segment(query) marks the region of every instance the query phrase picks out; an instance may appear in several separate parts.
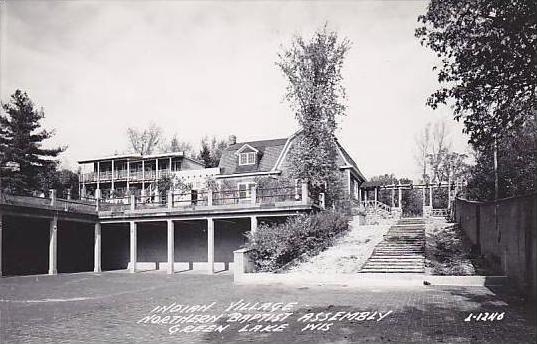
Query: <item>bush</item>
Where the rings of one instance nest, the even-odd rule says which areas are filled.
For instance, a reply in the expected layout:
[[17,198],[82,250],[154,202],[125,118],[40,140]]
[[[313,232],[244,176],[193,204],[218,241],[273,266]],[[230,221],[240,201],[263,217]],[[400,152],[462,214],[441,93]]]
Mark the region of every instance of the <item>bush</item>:
[[248,240],[246,247],[252,249],[251,253],[255,263],[256,271],[261,272],[272,272],[280,269],[295,259],[304,255],[309,256],[314,255],[330,246],[336,236],[348,230],[349,217],[341,212],[329,210],[312,214],[289,217],[287,221],[283,223],[270,225],[264,224],[260,226],[256,232],[247,234]]

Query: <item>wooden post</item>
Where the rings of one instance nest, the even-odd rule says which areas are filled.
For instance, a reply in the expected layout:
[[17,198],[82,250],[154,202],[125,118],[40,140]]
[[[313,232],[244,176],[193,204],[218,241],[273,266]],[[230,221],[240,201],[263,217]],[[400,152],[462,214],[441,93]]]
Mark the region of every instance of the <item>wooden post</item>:
[[251,223],[251,233],[255,233],[257,230],[258,225],[257,216],[252,216],[250,217]]
[[130,263],[131,263],[130,267],[130,271],[131,273],[135,273],[136,272],[137,252],[137,225],[135,221],[130,221]]
[[167,203],[168,203],[167,205],[169,209],[172,209],[173,207],[173,191],[171,190],[169,190],[167,196]]
[[432,209],[433,205],[433,184],[430,184],[429,193],[429,205]]
[[128,193],[130,189],[130,162],[131,161],[127,160],[127,176],[126,189]]
[[135,195],[131,195],[130,198],[130,210],[132,211],[136,209],[136,199]]
[[174,223],[171,219],[167,219],[167,274],[173,274],[174,272]]
[[257,197],[257,188],[256,186],[252,186],[250,190],[251,203],[254,204],[256,203]]
[[94,272],[101,272],[101,224],[97,221],[94,226]]
[[425,186],[423,186],[422,191],[422,207],[425,207],[426,205],[426,201]]
[[53,206],[56,204],[56,200],[57,196],[56,191],[55,189],[50,189],[49,191],[50,205]]
[[115,183],[114,185],[115,179],[115,170],[114,161],[112,158],[111,163],[111,174],[112,172],[111,179],[111,191],[113,192],[115,189]]
[[207,190],[207,204],[208,206],[212,206],[213,204],[213,192],[209,187]]
[[207,221],[207,233],[208,265],[208,274],[213,274],[214,272],[214,222],[213,218],[208,218]]
[[398,207],[401,208],[402,208],[402,191],[400,183],[399,182],[398,189]]
[[57,274],[57,225],[58,219],[55,215],[50,221],[49,230],[49,265],[48,274],[53,275]]
[[309,199],[308,184],[305,182],[304,181],[301,185],[301,190],[302,204],[308,204]]
[[391,206],[394,207],[395,207],[395,183],[392,187],[392,191],[391,193],[392,199]]

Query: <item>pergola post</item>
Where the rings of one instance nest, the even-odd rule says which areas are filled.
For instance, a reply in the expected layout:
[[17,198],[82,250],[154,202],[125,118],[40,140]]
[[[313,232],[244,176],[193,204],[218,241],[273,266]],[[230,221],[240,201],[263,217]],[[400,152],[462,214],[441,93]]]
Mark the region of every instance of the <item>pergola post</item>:
[[210,218],[207,218],[207,233],[208,263],[208,274],[213,274],[214,272],[214,222],[213,218],[208,217]]
[[101,224],[97,221],[94,226],[94,272],[101,272]]
[[400,183],[399,182],[398,189],[398,207],[401,208],[402,208],[402,191]]
[[425,207],[426,205],[426,201],[425,186],[422,189],[422,207]]
[[169,219],[167,221],[167,274],[173,274],[174,272],[174,224],[173,220]]

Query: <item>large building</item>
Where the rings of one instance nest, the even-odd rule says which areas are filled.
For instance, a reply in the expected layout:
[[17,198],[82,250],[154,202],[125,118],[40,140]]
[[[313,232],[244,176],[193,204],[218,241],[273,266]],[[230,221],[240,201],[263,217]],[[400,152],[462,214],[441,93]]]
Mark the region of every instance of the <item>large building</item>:
[[87,196],[98,196],[100,189],[100,198],[121,197],[128,195],[149,195],[154,193],[158,181],[164,178],[180,179],[198,189],[206,178],[218,174],[219,168],[206,169],[203,163],[186,156],[183,152],[167,153],[141,156],[136,154],[117,155],[79,161],[81,169],[80,182],[80,194]]
[[[233,269],[233,252],[245,244],[247,232],[256,232],[259,223],[283,221],[290,216],[323,209],[323,196],[312,191],[306,182],[290,179],[289,152],[297,138],[295,134],[287,138],[244,142],[231,144],[223,153],[218,168],[204,168],[203,164],[186,156],[181,152],[141,156],[132,154],[111,156],[80,161],[81,169],[80,188],[83,194],[97,196],[95,200],[80,200],[62,199],[52,190],[47,198],[12,195],[2,195],[0,202],[0,275],[32,274],[87,271],[122,270],[128,269],[132,272],[150,270],[165,270],[169,273],[186,270],[200,270],[210,272]],[[365,179],[348,152],[337,142],[337,162],[342,180],[349,195],[358,199],[358,187]],[[169,176],[176,187],[162,195],[156,192],[158,182]]]
[[[105,199],[111,196],[122,197],[127,194],[140,195],[152,195],[157,191],[155,187],[159,180],[166,177],[170,177],[174,180],[180,179],[194,190],[201,192],[207,188],[207,178],[214,179],[221,189],[236,190],[240,198],[250,198],[251,190],[262,178],[281,179],[288,178],[289,165],[288,154],[298,134],[294,134],[286,138],[233,143],[224,150],[218,168],[205,168],[203,163],[185,156],[183,152],[179,152],[144,156],[136,155],[118,155],[95,159],[79,161],[81,167],[80,190],[82,195],[96,195],[100,193],[100,197]],[[337,163],[340,169],[342,180],[348,194],[357,200],[359,185],[366,180],[355,162],[347,151],[336,140],[337,152]]]

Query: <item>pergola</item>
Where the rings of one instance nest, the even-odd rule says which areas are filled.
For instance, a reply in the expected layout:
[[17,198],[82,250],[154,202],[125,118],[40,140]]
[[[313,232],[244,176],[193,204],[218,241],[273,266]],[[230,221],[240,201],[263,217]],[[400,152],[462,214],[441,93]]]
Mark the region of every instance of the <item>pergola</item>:
[[[455,189],[455,194],[461,185],[461,181],[451,182],[425,183],[415,184],[409,183],[403,184],[399,183],[385,184],[381,182],[371,181],[373,182],[365,182],[360,185],[359,192],[359,202],[367,207],[371,203],[376,205],[380,202],[378,200],[379,190],[391,190],[391,204],[387,205],[393,208],[401,210],[402,200],[402,191],[405,190],[414,190],[412,189],[422,190],[423,200],[424,215],[426,214],[426,210],[431,213],[433,209],[433,190],[436,189],[446,188],[448,191],[448,204],[447,209],[451,209],[451,204],[454,197],[451,191],[453,186]],[[370,192],[374,192],[371,198]]]

